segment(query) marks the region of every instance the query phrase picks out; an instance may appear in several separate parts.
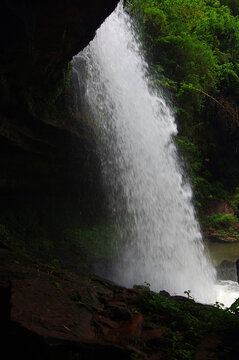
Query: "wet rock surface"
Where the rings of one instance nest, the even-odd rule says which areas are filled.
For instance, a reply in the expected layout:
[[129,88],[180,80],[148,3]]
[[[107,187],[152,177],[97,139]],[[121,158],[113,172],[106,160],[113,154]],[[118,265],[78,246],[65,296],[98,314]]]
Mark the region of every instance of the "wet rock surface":
[[226,280],[237,281],[237,275],[236,266],[234,262],[229,262],[231,261],[223,260],[220,265],[218,265],[216,269],[218,278],[222,280]]
[[[175,348],[180,343],[189,341],[186,335],[190,329],[179,330],[175,324],[178,320],[172,318],[167,309],[153,312],[141,306],[145,294],[151,295],[151,291],[138,287],[131,289],[120,287],[110,282],[92,275],[78,275],[62,270],[57,270],[49,266],[41,265],[25,256],[20,256],[6,249],[1,249],[0,253],[1,261],[1,279],[0,288],[1,294],[2,326],[4,330],[4,342],[8,347],[8,352],[12,355],[24,356],[24,358],[47,359],[94,359],[100,355],[106,359],[184,359],[229,359],[225,356],[221,357],[220,350],[226,346],[232,359],[237,358],[233,347],[238,338],[237,333],[229,347],[221,335],[213,333],[196,340],[192,338],[191,348],[186,358],[177,350],[175,358]],[[183,306],[198,306],[197,311],[201,311],[202,305],[184,297],[179,297],[175,300],[170,296],[166,301],[177,302]]]

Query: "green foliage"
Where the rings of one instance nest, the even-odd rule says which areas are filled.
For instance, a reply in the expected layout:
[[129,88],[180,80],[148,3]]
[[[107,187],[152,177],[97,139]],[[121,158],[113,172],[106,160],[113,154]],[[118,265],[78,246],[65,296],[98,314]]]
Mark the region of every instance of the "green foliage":
[[187,137],[183,136],[176,136],[174,140],[179,152],[180,156],[184,159],[184,164],[186,160],[186,164],[187,166],[186,171],[190,178],[191,179],[194,191],[194,194],[197,200],[197,204],[200,209],[201,205],[201,200],[208,197],[210,193],[210,185],[203,173],[203,157],[197,145]]
[[62,293],[63,293],[63,290],[61,285],[60,282],[56,281],[55,280],[55,285],[58,291]]
[[235,212],[236,215],[239,216],[239,187],[237,187],[234,192],[231,196],[229,200],[230,203],[232,207]]
[[66,229],[64,233],[64,242],[75,252],[79,253],[80,256],[86,260],[113,258],[112,257],[114,253],[115,237],[115,228],[112,226],[97,226],[99,227],[94,227],[74,230],[70,229]]
[[205,200],[211,197],[224,200],[232,186],[237,186],[239,182],[235,165],[229,165],[238,163],[237,146],[239,137],[237,108],[239,92],[239,17],[233,16],[237,14],[238,4],[237,0],[193,0],[130,0],[127,4],[130,13],[137,21],[139,31],[146,57],[149,62],[151,70],[158,83],[173,94],[176,104],[175,111],[178,122],[179,135],[175,140],[181,154],[186,161],[187,171],[193,184],[196,202],[199,210]]
[[[87,301],[88,302],[84,301],[81,301],[79,297],[76,292],[74,292],[70,295],[70,299],[76,303],[79,307],[83,307],[87,309],[88,311],[93,312],[93,310],[94,310],[92,305]],[[90,294],[89,295],[90,297]]]
[[166,0],[162,1],[148,0],[133,0],[129,3],[130,13],[137,17],[141,24],[144,42],[150,51],[149,59],[156,66],[160,61],[159,74],[163,72],[168,78],[176,82],[177,86],[177,97],[183,102],[188,102],[183,106],[193,106],[195,110],[200,108],[203,104],[205,94],[199,91],[210,92],[217,92],[221,82],[226,80],[229,75],[233,77],[238,81],[238,70],[234,61],[238,53],[239,25],[239,21],[230,14],[230,10],[226,7],[220,6],[219,1],[211,1],[199,0],[195,1],[187,0]]
[[93,220],[89,219],[88,210],[84,208],[83,200],[80,205],[78,199],[74,203],[74,199],[47,197],[42,197],[42,199],[30,199],[24,196],[25,203],[15,201],[14,205],[6,203],[0,210],[0,241],[14,250],[22,251],[39,260],[50,265],[54,269],[67,268],[73,271],[92,271],[88,267],[97,261],[111,259],[114,253],[115,237],[116,232],[114,227],[110,225],[104,225],[103,220],[94,218]]
[[238,222],[239,222],[237,217],[230,214],[213,214],[204,218],[203,223],[207,230],[208,234],[211,239],[214,239],[223,241],[227,241],[231,242],[238,241],[239,235],[238,226]]
[[234,314],[239,315],[239,298],[237,299],[236,299],[234,303],[227,309],[227,311]]
[[54,269],[58,270],[62,267],[61,266],[59,259],[55,258],[54,258],[50,261],[49,266],[50,266]]
[[188,295],[186,296],[190,299],[193,299],[191,295],[191,290],[188,290],[183,292],[185,293],[183,294]]
[[130,359],[131,360],[143,360],[142,356],[139,354],[135,352],[131,354]]
[[225,305],[223,303],[216,301],[214,305],[215,307],[222,310],[225,309]]
[[49,117],[53,118],[61,119],[65,116],[70,116],[69,109],[66,109],[66,107],[61,106],[61,101],[59,104],[57,101],[60,96],[65,88],[69,85],[71,72],[72,72],[72,66],[70,62],[68,65],[52,73],[50,78],[43,78],[41,83],[36,82],[32,84],[31,91],[27,88],[22,91],[23,103],[27,109],[30,114],[42,119],[49,118]]
[[223,229],[221,228],[227,229],[239,222],[238,221],[237,217],[230,214],[213,214],[208,216],[206,221],[208,225],[216,229]]
[[239,298],[237,298],[231,305],[230,307],[226,308],[224,304],[219,302],[217,302],[213,305],[219,309],[224,310],[224,311],[229,313],[232,314],[239,315]]
[[[214,306],[202,305],[194,302],[191,298],[180,300],[176,300],[172,298],[166,298],[156,293],[142,289],[142,296],[138,305],[140,310],[148,314],[156,314],[160,315],[160,323],[164,326],[167,331],[167,339],[169,344],[165,358],[177,360],[192,359],[199,343],[207,337],[222,336],[226,343],[230,344],[233,334],[237,333],[239,326],[238,308],[239,300],[236,300],[232,306],[223,310],[219,303]],[[185,291],[186,294],[190,296],[190,291]]]
[[227,6],[231,9],[232,13],[234,16],[239,15],[239,4],[238,0],[220,0],[220,2],[222,5],[226,5]]

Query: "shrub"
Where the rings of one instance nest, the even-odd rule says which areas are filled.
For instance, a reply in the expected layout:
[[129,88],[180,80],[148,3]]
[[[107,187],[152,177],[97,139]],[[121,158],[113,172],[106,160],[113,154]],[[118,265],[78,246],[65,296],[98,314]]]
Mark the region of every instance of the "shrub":
[[225,229],[229,229],[229,228],[237,223],[238,223],[238,221],[237,217],[230,214],[213,214],[208,216],[207,215],[206,221],[207,225],[214,228],[219,230],[224,228]]

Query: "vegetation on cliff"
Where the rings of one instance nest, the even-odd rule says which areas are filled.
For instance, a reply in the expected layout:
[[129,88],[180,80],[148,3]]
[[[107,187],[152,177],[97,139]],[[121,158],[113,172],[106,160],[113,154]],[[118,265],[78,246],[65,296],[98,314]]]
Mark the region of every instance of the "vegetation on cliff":
[[[208,198],[231,201],[237,197],[237,189],[239,182],[238,162],[239,120],[238,110],[239,80],[239,29],[238,6],[237,1],[199,0],[194,1],[186,0],[130,0],[127,5],[131,14],[137,21],[145,55],[150,65],[150,74],[155,82],[160,84],[164,91],[173,99],[174,109],[177,119],[179,133],[175,140],[181,153],[186,160],[186,167],[193,184],[196,202],[198,210],[202,210]],[[238,205],[234,211],[238,214]]]

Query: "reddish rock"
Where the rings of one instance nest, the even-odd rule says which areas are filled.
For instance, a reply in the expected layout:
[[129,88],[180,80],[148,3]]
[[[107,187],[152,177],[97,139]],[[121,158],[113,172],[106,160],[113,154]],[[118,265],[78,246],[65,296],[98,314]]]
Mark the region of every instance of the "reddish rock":
[[139,337],[141,333],[141,327],[143,320],[143,316],[140,314],[135,316],[129,321],[122,321],[117,329],[112,329],[108,334],[105,340],[111,342],[113,342],[117,344],[122,345],[133,343],[135,339]]
[[121,333],[126,335],[129,338],[134,338],[140,335],[141,331],[141,327],[143,320],[143,316],[140,314],[138,314],[131,319],[131,321],[121,327]]
[[150,356],[149,360],[160,360],[164,358],[161,352],[158,352],[156,353],[151,356]]
[[164,336],[166,331],[165,330],[164,328],[156,328],[158,329],[154,329],[143,331],[142,334],[142,338],[145,343],[157,343],[161,341],[162,341],[163,337]]
[[[61,360],[80,359],[94,360],[99,357],[108,360],[130,360],[134,359],[153,360],[170,359],[171,354],[176,360],[177,354],[177,344],[175,339],[181,338],[182,350],[184,345],[183,340],[190,342],[187,333],[189,329],[184,326],[175,331],[175,323],[171,329],[172,317],[164,309],[158,314],[149,313],[143,309],[141,314],[135,314],[135,305],[130,305],[131,301],[135,296],[134,292],[122,289],[97,278],[86,275],[78,275],[61,271],[54,271],[25,259],[23,264],[14,258],[11,261],[11,254],[6,250],[2,250],[0,266],[4,280],[0,281],[0,292],[3,300],[2,315],[6,312],[6,317],[2,316],[4,330],[4,342],[8,339],[9,343],[7,348],[10,358],[22,357],[26,360],[50,360],[57,359]],[[194,360],[218,360],[218,349],[223,347],[232,354],[231,359],[238,359],[237,335],[232,332],[232,338],[212,334],[208,334],[195,350]],[[120,316],[116,319],[112,319],[113,311],[118,311]],[[201,341],[196,335],[191,349],[194,350],[195,341]],[[200,310],[204,305],[193,303]],[[127,310],[128,318],[124,318],[123,312]],[[99,309],[94,306],[97,298]],[[223,355],[222,359],[229,359]]]
[[111,328],[112,329],[116,329],[118,328],[118,324],[115,322],[104,316],[100,315],[95,315],[94,318],[94,324],[96,329],[96,333],[99,338],[105,338],[108,334]]
[[106,306],[107,310],[108,308],[108,313],[111,319],[114,320],[128,320],[131,318],[131,314],[129,310],[127,309],[126,304],[126,303],[118,301],[109,301]]
[[94,317],[95,321],[97,321],[110,328],[118,328],[118,326],[117,322],[115,322],[106,317],[105,317],[101,315],[95,315]]
[[51,337],[55,337],[63,339],[74,340],[78,339],[87,340],[93,340],[95,337],[91,323],[92,319],[92,315],[86,308],[78,306],[67,297],[62,295],[57,288],[55,284],[51,284],[49,281],[40,279],[26,279],[22,280],[13,280],[11,289],[12,293],[11,300],[11,320],[40,335]]
[[234,215],[234,211],[230,204],[228,202],[222,201],[215,199],[208,199],[205,208],[205,215],[218,214],[229,214]]
[[119,301],[109,301],[107,305],[110,307],[116,308],[114,307],[120,308],[124,308],[125,306],[125,302]]
[[220,358],[219,357],[216,353],[216,351],[221,342],[218,338],[214,337],[210,337],[203,340],[203,341],[198,347],[195,354],[194,359],[195,360],[217,360]]

